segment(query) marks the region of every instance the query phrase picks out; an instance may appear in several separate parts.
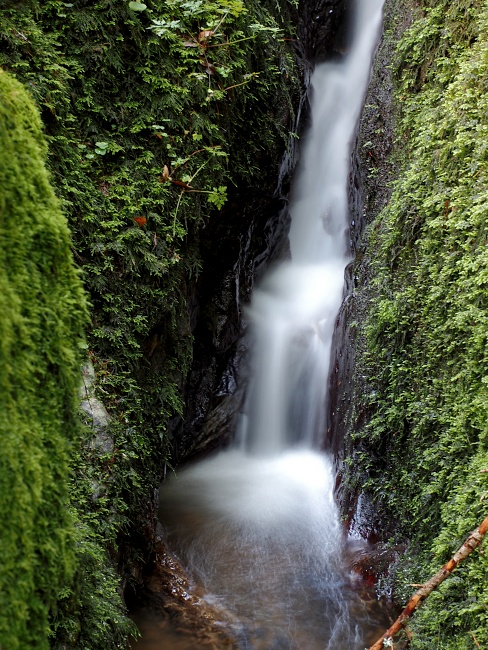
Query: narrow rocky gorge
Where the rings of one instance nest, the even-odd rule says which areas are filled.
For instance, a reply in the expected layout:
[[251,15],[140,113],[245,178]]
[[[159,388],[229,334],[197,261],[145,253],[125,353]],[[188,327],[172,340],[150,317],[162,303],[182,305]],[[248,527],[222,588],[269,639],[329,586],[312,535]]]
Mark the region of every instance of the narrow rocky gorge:
[[[272,291],[269,269],[294,255],[289,238],[294,179],[311,121],[311,78],[318,64],[346,59],[353,46],[346,26],[354,0],[184,0],[39,2],[6,0],[0,8],[0,72],[6,88],[19,88],[31,126],[5,93],[0,134],[7,144],[1,179],[2,268],[9,283],[0,360],[4,383],[1,426],[5,439],[2,512],[8,512],[4,553],[8,603],[0,608],[0,645],[9,648],[119,650],[136,634],[127,606],[148,635],[161,624],[174,647],[287,647],[286,633],[243,622],[223,600],[213,600],[184,564],[170,549],[173,524],[158,522],[158,494],[196,462],[211,463],[215,452],[235,453],[236,438],[255,449],[247,430],[256,357],[252,352],[259,313],[248,304]],[[379,596],[399,606],[444,563],[486,515],[488,399],[486,377],[487,179],[486,175],[488,3],[471,0],[385,0],[383,32],[359,126],[351,142],[344,298],[336,319],[328,379],[317,382],[328,395],[320,404],[319,448],[334,457],[316,476],[338,476],[327,489],[333,492],[345,546],[343,591],[352,589],[351,606],[374,617]],[[487,561],[481,547],[431,596],[394,647],[465,649],[486,645]],[[72,352],[52,341],[61,323],[55,304],[25,293],[25,274],[58,288],[64,281],[48,236],[35,220],[42,189],[28,178],[42,178],[58,226],[79,273],[63,295],[80,321],[88,303],[86,342],[79,336]],[[62,525],[58,566],[36,562],[47,551],[39,537],[45,524],[43,504],[55,503]],[[305,596],[312,612],[320,612],[316,567],[300,545],[292,546],[303,561],[293,578],[311,580]],[[58,388],[82,385],[81,366],[85,369],[81,429],[66,398],[59,410],[47,404]],[[293,478],[283,481],[277,467],[272,471],[274,490],[263,489],[261,501],[305,495]],[[21,530],[33,530],[22,570],[31,582],[9,578],[21,570],[8,554]],[[245,474],[231,476],[225,492],[233,495],[238,483],[260,492],[254,465],[241,463]],[[293,364],[298,368],[311,356],[306,337],[324,331],[312,325],[297,338]],[[304,414],[297,398],[311,373],[303,373],[288,397],[291,421],[296,424]],[[29,394],[32,426],[11,428]],[[25,315],[39,311],[50,334],[44,338]],[[186,525],[206,530],[205,517],[188,509]],[[23,310],[10,322],[10,297],[21,294]],[[34,373],[21,361],[38,340]],[[30,240],[43,242],[34,256],[22,253]],[[33,138],[31,162],[24,153],[24,136]],[[13,197],[29,198],[20,218]],[[36,454],[27,431],[40,432]],[[301,644],[305,625],[303,616],[295,629]],[[15,449],[25,450],[25,463],[17,463]],[[25,496],[8,482],[14,475]],[[302,457],[291,462],[297,475]]]

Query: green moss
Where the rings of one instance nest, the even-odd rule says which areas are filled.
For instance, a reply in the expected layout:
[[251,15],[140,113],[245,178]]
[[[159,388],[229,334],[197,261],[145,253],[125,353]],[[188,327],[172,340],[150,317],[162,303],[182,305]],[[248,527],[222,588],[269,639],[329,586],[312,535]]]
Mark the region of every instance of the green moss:
[[[480,472],[488,467],[488,250],[488,149],[486,144],[488,129],[488,4],[467,1],[449,2],[422,2],[422,13],[398,44],[396,67],[397,86],[396,99],[400,114],[396,147],[403,162],[388,205],[370,227],[368,245],[374,262],[373,302],[365,329],[369,351],[362,361],[370,380],[370,390],[362,405],[373,414],[369,423],[357,437],[364,451],[356,458],[360,467],[369,469],[371,478],[368,485],[378,505],[395,524],[398,538],[412,539],[409,555],[397,568],[398,599],[405,601],[412,592],[408,584],[422,582],[438,570],[487,513],[488,474]],[[411,625],[415,635],[412,647],[455,649],[473,647],[473,633],[482,647],[488,640],[487,561],[478,551],[428,601]]]
[[2,443],[0,458],[0,514],[2,522],[0,552],[0,646],[11,649],[48,648],[48,616],[55,607],[59,590],[72,575],[75,563],[73,522],[68,510],[68,484],[70,451],[79,434],[77,393],[80,377],[80,347],[86,312],[85,297],[72,261],[68,228],[52,189],[45,166],[46,146],[39,117],[31,99],[20,83],[0,69],[0,188],[0,389],[0,428]]

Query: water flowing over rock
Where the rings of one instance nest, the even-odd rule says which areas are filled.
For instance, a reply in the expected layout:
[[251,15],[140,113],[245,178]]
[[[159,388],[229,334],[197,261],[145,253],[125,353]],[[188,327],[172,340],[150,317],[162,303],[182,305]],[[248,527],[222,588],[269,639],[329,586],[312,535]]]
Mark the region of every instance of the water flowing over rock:
[[[357,336],[358,324],[365,320],[370,297],[368,287],[371,280],[370,261],[366,255],[365,229],[386,205],[391,193],[391,182],[396,174],[396,166],[390,155],[393,145],[395,114],[393,107],[393,84],[391,63],[395,45],[413,18],[404,6],[400,13],[394,2],[386,1],[384,11],[385,31],[391,31],[390,38],[383,38],[379,46],[352,153],[348,200],[350,213],[349,242],[352,260],[346,270],[345,297],[336,320],[332,349],[327,411],[327,434],[328,444],[334,456],[339,477],[345,472],[344,459],[353,455],[351,432],[360,431],[370,416],[364,408],[357,409],[358,396],[368,391],[366,379],[356,365],[356,358],[364,354],[364,340]],[[350,491],[341,484],[337,493],[342,511],[347,514],[349,526],[358,533],[374,542],[381,539],[388,527],[388,520],[381,520],[373,507],[366,491],[361,494]]]
[[218,221],[210,223],[202,233],[200,242],[204,263],[205,273],[196,286],[189,287],[187,301],[194,344],[193,364],[185,390],[186,411],[183,420],[176,418],[170,427],[174,438],[174,455],[177,462],[202,454],[228,443],[234,433],[237,422],[236,416],[244,402],[249,364],[247,354],[249,343],[246,337],[247,321],[243,306],[249,303],[253,288],[270,264],[289,255],[287,236],[290,224],[289,203],[290,180],[298,160],[299,148],[295,135],[303,133],[310,119],[310,80],[316,61],[338,55],[345,50],[346,14],[352,0],[301,0],[298,11],[298,38],[294,46],[302,76],[303,89],[296,111],[296,121],[279,169],[278,179],[271,177],[268,197],[256,194],[253,187],[237,192]]
[[291,200],[290,258],[278,263],[264,275],[245,314],[250,324],[250,383],[240,417],[240,427],[232,448],[182,471],[162,486],[159,512],[172,547],[211,597],[223,602],[248,629],[248,646],[257,650],[273,647],[346,648],[362,647],[366,622],[347,576],[339,514],[334,499],[335,476],[330,459],[318,450],[325,423],[326,389],[334,324],[343,296],[344,270],[348,262],[348,180],[351,148],[368,80],[372,56],[381,24],[382,0],[357,3],[353,24],[350,51],[340,59],[318,65],[312,80],[312,127],[306,139],[302,160]]

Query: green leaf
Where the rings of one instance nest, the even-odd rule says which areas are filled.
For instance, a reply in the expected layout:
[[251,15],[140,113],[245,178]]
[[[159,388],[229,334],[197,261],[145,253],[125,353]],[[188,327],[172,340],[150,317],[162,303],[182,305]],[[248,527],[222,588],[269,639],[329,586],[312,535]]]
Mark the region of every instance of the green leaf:
[[221,186],[217,188],[214,187],[212,191],[208,197],[208,201],[213,204],[219,209],[221,209],[227,200],[227,187]]
[[147,7],[148,6],[140,2],[132,1],[130,2],[129,3],[129,8],[133,11],[137,11],[141,12],[146,10]]
[[100,155],[104,155],[107,153],[108,143],[106,142],[96,142],[95,145],[96,143],[95,153],[96,153]]

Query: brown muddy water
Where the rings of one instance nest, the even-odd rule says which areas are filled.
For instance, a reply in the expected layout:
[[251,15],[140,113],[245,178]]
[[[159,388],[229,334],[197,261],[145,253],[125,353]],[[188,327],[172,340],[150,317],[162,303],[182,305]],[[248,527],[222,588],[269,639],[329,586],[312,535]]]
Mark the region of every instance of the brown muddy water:
[[225,452],[180,472],[178,477],[165,483],[161,491],[159,516],[164,525],[160,531],[159,569],[148,586],[152,594],[145,606],[132,614],[143,636],[132,646],[134,650],[156,650],[198,648],[249,650],[362,650],[373,643],[393,621],[387,603],[378,601],[374,588],[375,566],[380,562],[380,553],[364,541],[348,539],[344,532],[334,498],[335,477],[330,459],[325,455],[307,450],[289,451],[272,458],[256,458],[234,450]]
[[[335,587],[341,594],[326,593],[317,588],[317,578],[308,580],[308,594],[301,589],[291,598],[280,593],[273,594],[274,588],[286,589],[286,578],[277,580],[276,573],[283,576],[283,563],[278,556],[275,563],[269,563],[263,593],[259,594],[256,601],[242,608],[242,602],[237,605],[241,615],[225,607],[223,600],[211,594],[205,594],[196,582],[177,579],[181,584],[173,589],[176,597],[169,601],[167,596],[154,597],[151,603],[135,611],[132,616],[142,636],[131,644],[132,650],[322,650],[332,647],[336,650],[362,650],[373,644],[396,618],[397,612],[389,601],[378,599],[372,582],[375,551],[364,542],[352,541],[346,544],[343,581]],[[331,596],[342,605],[338,608],[325,600]],[[348,625],[348,631],[336,630],[337,623]],[[288,589],[294,589],[297,585],[289,584]],[[401,645],[395,643],[395,648],[401,649]]]

